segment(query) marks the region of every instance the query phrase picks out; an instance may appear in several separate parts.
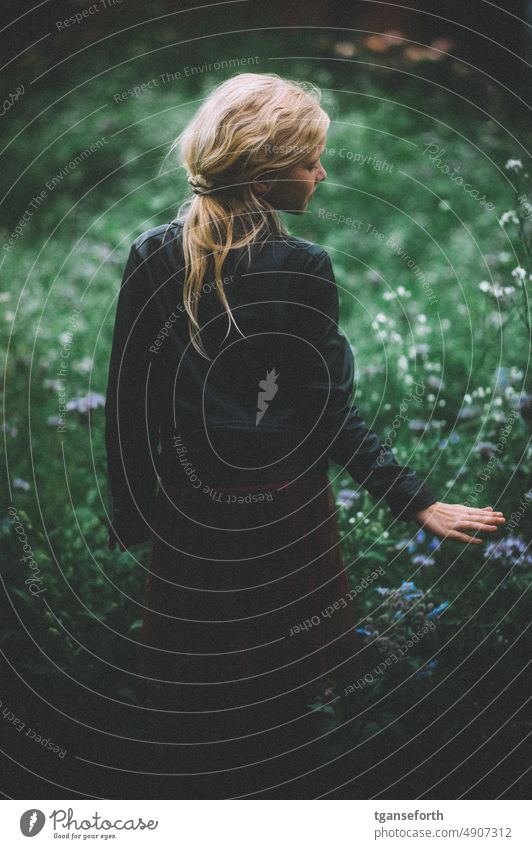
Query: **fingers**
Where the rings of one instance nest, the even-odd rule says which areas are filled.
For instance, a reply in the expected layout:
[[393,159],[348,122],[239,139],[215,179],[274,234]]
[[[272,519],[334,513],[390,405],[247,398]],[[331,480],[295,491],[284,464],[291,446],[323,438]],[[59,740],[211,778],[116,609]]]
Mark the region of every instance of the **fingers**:
[[488,525],[478,522],[468,522],[466,523],[461,523],[461,527],[465,525],[468,529],[469,528],[485,531],[493,532],[498,530],[498,526],[490,524]]
[[506,520],[502,514],[498,513],[490,512],[485,512],[481,511],[478,513],[470,513],[466,514],[466,517],[463,516],[459,519],[462,520],[467,517],[469,519],[478,521],[482,521],[492,523],[496,523],[500,525],[504,524]]
[[478,537],[473,537],[458,531],[451,531],[447,536],[447,538],[457,540],[457,541],[469,543],[470,542],[478,545],[483,543],[482,539]]

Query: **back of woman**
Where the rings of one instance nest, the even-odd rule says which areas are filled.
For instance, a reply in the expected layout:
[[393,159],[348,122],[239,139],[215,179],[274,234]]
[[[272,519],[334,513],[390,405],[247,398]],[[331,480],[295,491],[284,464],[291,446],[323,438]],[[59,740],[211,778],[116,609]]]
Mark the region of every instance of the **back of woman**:
[[320,162],[330,119],[320,106],[318,89],[270,75],[240,74],[214,89],[178,141],[194,197],[180,209],[175,221],[140,234],[131,247],[119,294],[106,400],[106,443],[113,508],[108,545],[122,548],[151,539],[151,553],[139,650],[139,671],[150,706],[164,706],[170,741],[192,732],[202,740],[229,738],[235,744],[218,744],[219,763],[227,765],[245,738],[252,747],[267,740],[274,758],[281,722],[290,739],[316,733],[316,715],[308,706],[319,698],[341,715],[345,708],[342,690],[364,674],[349,583],[356,584],[361,564],[350,564],[349,580],[344,567],[332,488],[328,478],[329,460],[335,461],[376,498],[386,502],[396,519],[425,523],[435,533],[472,541],[457,528],[480,527],[493,531],[501,520],[490,511],[440,503],[412,468],[398,465],[393,455],[367,427],[352,402],[354,364],[351,347],[338,326],[338,294],[330,258],[325,248],[289,235],[277,213],[303,214],[326,173]]

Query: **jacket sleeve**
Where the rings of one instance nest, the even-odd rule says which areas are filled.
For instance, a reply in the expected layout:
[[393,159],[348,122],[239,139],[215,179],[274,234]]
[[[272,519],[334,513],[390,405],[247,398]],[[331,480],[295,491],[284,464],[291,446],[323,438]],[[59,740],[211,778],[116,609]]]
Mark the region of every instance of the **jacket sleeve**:
[[395,517],[404,521],[411,521],[417,512],[436,502],[437,498],[412,468],[398,464],[392,452],[380,442],[378,435],[368,429],[356,406],[351,404],[354,374],[354,357],[348,341],[338,328],[339,310],[338,293],[331,262],[327,252],[323,251],[318,257],[314,256],[310,268],[313,277],[308,283],[312,306],[309,319],[306,323],[307,337],[315,347],[324,365],[313,378],[309,388],[324,410],[321,433],[329,458],[341,466],[377,500],[384,499]]
[[149,350],[154,338],[154,297],[149,285],[149,274],[136,249],[132,244],[123,275],[118,298],[109,368],[105,407],[105,439],[109,488],[112,500],[112,519],[109,528],[125,546],[149,540],[157,484],[156,453],[159,434],[159,413],[153,369],[150,365]]

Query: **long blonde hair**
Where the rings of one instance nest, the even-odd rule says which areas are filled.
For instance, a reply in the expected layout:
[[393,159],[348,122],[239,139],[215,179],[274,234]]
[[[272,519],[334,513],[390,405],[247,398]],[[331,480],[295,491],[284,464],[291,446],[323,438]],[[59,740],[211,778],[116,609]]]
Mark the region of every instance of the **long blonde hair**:
[[224,289],[221,269],[231,249],[247,246],[253,241],[265,239],[273,233],[288,235],[274,207],[255,190],[254,182],[266,178],[270,181],[281,178],[284,171],[303,159],[323,138],[329,118],[320,105],[321,91],[312,84],[283,79],[275,74],[241,73],[215,87],[172,147],[179,145],[181,158],[195,196],[186,202],[182,236],[185,271],[183,297],[192,344],[201,355],[208,358],[199,338],[198,303],[211,256],[217,294],[228,314],[230,330],[231,322],[236,326]]

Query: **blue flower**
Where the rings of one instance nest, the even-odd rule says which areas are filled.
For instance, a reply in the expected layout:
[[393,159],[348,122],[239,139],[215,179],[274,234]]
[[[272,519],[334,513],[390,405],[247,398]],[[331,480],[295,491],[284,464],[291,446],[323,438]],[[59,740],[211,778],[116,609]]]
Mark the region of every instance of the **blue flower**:
[[475,447],[475,449],[483,460],[487,460],[495,454],[497,447],[494,443],[487,441],[480,441]]
[[413,433],[418,435],[423,434],[428,425],[426,421],[421,420],[411,419],[408,424],[409,429],[413,431]]
[[454,432],[453,432],[450,437],[450,441],[452,444],[456,444],[459,440],[460,442],[460,436],[458,433]]
[[6,421],[0,426],[0,430],[5,433],[8,433],[13,437],[17,435],[18,431],[17,427],[9,425]]
[[389,588],[385,587],[377,586],[379,587],[375,587],[375,592],[376,592],[380,595],[385,595],[389,594],[390,590]]
[[66,404],[66,410],[76,410],[82,414],[86,414],[89,409],[96,409],[99,407],[104,407],[105,403],[105,397],[97,393],[88,393],[87,396],[73,399]]
[[487,545],[484,554],[485,560],[490,560],[500,567],[507,570],[518,563],[521,565],[532,565],[532,551],[527,554],[528,546],[521,537],[510,534],[505,538],[496,542],[492,542]]
[[473,419],[479,415],[483,411],[477,406],[465,406],[460,410],[457,417],[463,421],[468,421]]
[[414,593],[410,593],[404,596],[405,600],[409,601],[414,600],[422,596],[422,592],[421,591],[417,591]]
[[509,377],[508,372],[509,372],[508,368],[504,367],[499,367],[498,369],[496,385],[497,388],[502,389],[506,388],[509,384]]
[[355,629],[356,633],[362,634],[362,635],[370,637],[372,636],[372,634],[368,629],[361,627],[356,627]]
[[421,566],[425,567],[432,566],[436,563],[433,558],[427,555],[421,554],[417,554],[412,559],[412,564],[416,566]]
[[431,676],[433,670],[438,666],[439,662],[436,658],[429,661],[417,672],[416,677],[422,679],[427,678]]
[[358,490],[348,489],[341,489],[338,494],[337,506],[348,507],[352,506],[353,501],[360,499],[360,493]]
[[414,583],[410,581],[408,582],[403,582],[401,585],[400,590],[404,592],[405,591],[415,590],[417,589]]
[[426,536],[424,531],[421,529],[417,532],[416,537],[416,543],[420,543],[424,542]]
[[448,443],[448,441],[446,438],[439,440],[438,447],[441,449],[446,447]]
[[437,537],[433,537],[433,538],[429,544],[429,550],[432,551],[438,550],[441,544],[441,540]]
[[449,602],[445,601],[432,610],[428,615],[427,618],[432,619],[440,616],[443,611],[449,606]]

